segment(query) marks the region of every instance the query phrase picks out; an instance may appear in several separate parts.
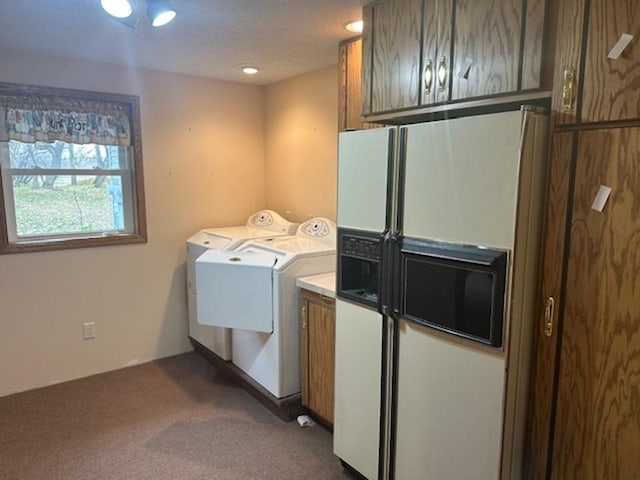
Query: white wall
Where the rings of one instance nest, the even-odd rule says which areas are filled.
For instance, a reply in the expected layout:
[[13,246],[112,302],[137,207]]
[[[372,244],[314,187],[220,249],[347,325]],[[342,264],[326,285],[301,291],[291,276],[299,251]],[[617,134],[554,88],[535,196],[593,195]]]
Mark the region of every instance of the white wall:
[[[248,215],[266,205],[264,157],[263,88],[186,76],[130,69],[81,61],[0,50],[0,81],[139,95],[141,102],[142,136],[148,234],[148,244],[0,256],[0,396],[19,391],[122,367],[133,361],[143,362],[189,350],[185,295],[184,242],[189,235],[206,226],[244,223]],[[82,340],[82,322],[95,321],[97,339]]]
[[294,221],[303,221],[312,216],[324,216],[336,220],[337,170],[338,71],[337,66],[331,66],[267,86],[265,90],[265,149],[267,184],[267,202],[270,208],[280,212],[290,210]]

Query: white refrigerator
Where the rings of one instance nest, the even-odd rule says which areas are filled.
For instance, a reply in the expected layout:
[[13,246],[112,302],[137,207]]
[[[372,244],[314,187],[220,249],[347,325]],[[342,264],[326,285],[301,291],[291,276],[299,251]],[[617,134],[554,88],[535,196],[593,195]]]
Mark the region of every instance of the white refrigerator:
[[458,118],[400,127],[341,133],[339,140],[338,196],[338,246],[334,452],[346,466],[370,480],[385,479],[489,480],[521,477],[532,325],[534,321],[542,208],[546,175],[547,116],[533,106],[517,110]]

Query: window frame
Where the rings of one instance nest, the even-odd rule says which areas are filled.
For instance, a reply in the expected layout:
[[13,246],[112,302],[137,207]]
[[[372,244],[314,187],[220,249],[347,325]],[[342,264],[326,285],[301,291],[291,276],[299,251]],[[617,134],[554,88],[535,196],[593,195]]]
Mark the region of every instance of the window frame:
[[[14,241],[10,238],[8,223],[12,216],[7,209],[11,205],[5,205],[5,182],[11,181],[12,169],[8,169],[0,183],[0,254],[23,253],[30,252],[142,243],[147,243],[146,213],[144,189],[139,99],[137,96],[58,88],[0,82],[0,95],[12,96],[33,95],[44,97],[55,97],[64,101],[90,100],[117,104],[126,110],[131,128],[131,146],[132,158],[127,158],[130,181],[130,192],[129,205],[124,206],[133,210],[131,217],[133,224],[133,233],[98,233],[94,235],[62,234],[39,237],[29,237]],[[83,170],[78,169],[72,174],[81,175]],[[99,171],[92,169],[90,174],[95,175]],[[113,171],[105,170],[101,171],[106,175]],[[17,234],[14,218],[13,231]]]

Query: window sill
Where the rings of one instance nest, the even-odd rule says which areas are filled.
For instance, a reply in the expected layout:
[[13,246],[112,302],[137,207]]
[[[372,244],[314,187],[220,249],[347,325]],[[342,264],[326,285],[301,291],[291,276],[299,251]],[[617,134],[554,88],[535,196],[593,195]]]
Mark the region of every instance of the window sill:
[[146,235],[136,234],[127,234],[125,235],[102,236],[67,239],[50,239],[39,241],[29,241],[17,243],[5,243],[0,245],[0,254],[11,254],[71,249],[95,247],[123,245],[142,243],[146,243],[147,239]]

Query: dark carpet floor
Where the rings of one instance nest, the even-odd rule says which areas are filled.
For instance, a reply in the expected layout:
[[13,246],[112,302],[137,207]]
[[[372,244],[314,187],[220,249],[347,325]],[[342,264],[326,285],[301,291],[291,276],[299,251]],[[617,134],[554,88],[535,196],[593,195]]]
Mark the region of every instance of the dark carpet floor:
[[0,480],[76,480],[85,479],[170,480],[337,479],[350,479],[332,452],[332,435],[319,426],[300,428],[296,422],[285,423],[267,410],[243,390],[221,377],[207,361],[192,352],[138,366],[0,398]]

